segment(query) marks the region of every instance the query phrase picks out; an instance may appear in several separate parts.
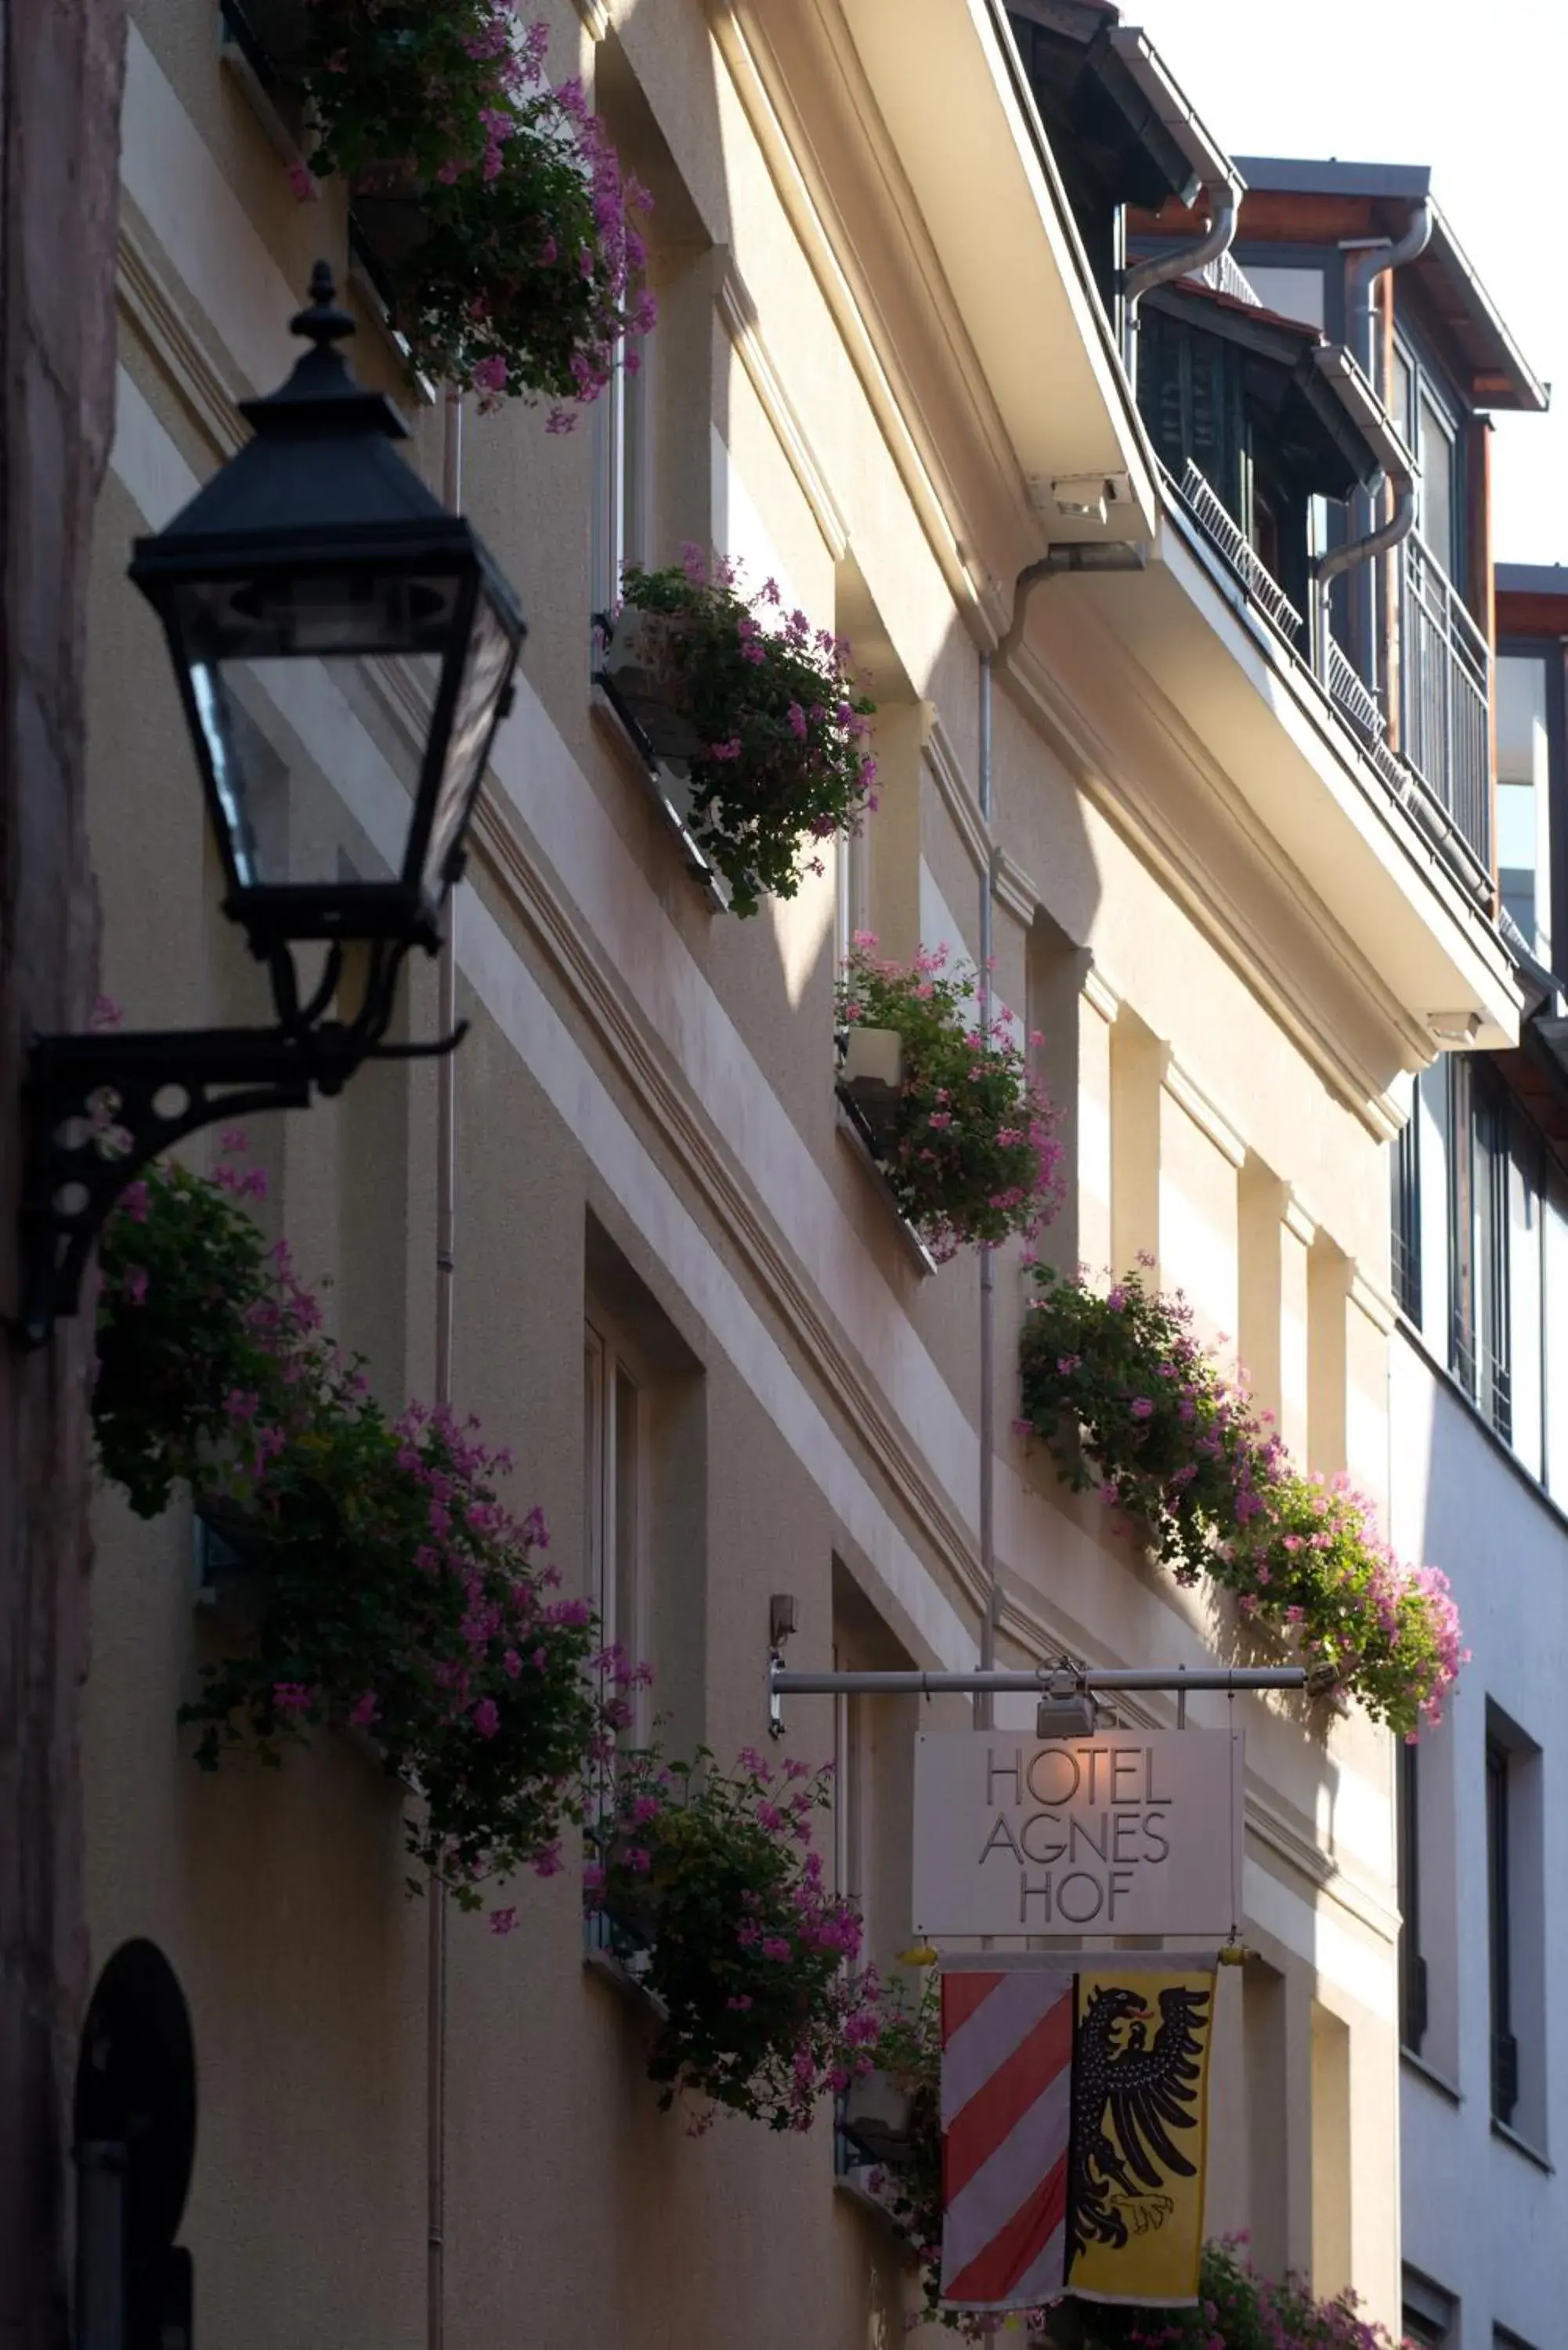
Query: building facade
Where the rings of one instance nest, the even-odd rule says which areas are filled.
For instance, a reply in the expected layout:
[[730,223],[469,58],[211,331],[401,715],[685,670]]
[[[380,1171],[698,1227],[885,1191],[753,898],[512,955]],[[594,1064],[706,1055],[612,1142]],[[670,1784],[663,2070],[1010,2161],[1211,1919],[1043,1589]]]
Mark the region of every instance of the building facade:
[[1562,1360],[1565,1275],[1563,1006],[1552,951],[1564,785],[1562,648],[1568,594],[1561,571],[1498,567],[1498,837],[1502,898],[1528,1011],[1517,1051],[1455,1055],[1423,1073],[1395,1160],[1393,1221],[1400,1325],[1390,1383],[1396,1540],[1418,1543],[1451,1572],[1474,1655],[1444,1728],[1401,1758],[1402,2037],[1407,2329],[1421,2344],[1542,2344],[1553,2339],[1563,2292],[1559,2191],[1552,2160],[1563,2129],[1561,2053],[1551,2027],[1548,1955],[1557,1939],[1559,1798],[1552,1669],[1568,1540],[1562,1507],[1568,1468],[1568,1370]]
[[[1233,286],[1218,259],[1241,183],[1142,36],[1102,4],[544,0],[551,77],[580,74],[625,162],[652,190],[647,348],[570,434],[517,402],[462,420],[461,501],[516,585],[530,625],[515,707],[499,734],[452,921],[459,1014],[450,1391],[516,1455],[519,1498],[545,1511],[562,1573],[656,1673],[650,1705],[673,1752],[763,1742],[772,1601],[794,1600],[792,1664],[971,1666],[988,1596],[980,1444],[988,1429],[1002,1661],[1179,1665],[1241,1653],[1224,1610],[1178,1586],[1010,1430],[1024,1282],[1013,1250],[994,1267],[994,1395],[983,1398],[981,1277],[972,1254],[930,1267],[836,1100],[834,977],[854,931],[974,959],[989,929],[1000,995],[1025,1014],[1067,1155],[1064,1201],[1043,1246],[1064,1269],[1153,1263],[1217,1350],[1240,1353],[1296,1457],[1413,1513],[1390,1468],[1390,1382],[1416,1376],[1391,1285],[1386,1164],[1415,1075],[1460,1045],[1512,1050],[1531,982],[1493,921],[1488,659],[1438,723],[1389,683],[1420,634],[1364,538],[1426,412],[1397,402],[1336,308]],[[365,2341],[818,2345],[898,2340],[912,2273],[821,2127],[797,2140],[729,2117],[698,2137],[655,2106],[645,2014],[585,1945],[578,1870],[519,1886],[514,1934],[453,1917],[434,1995],[426,1908],[405,1898],[397,1794],[348,1741],[201,1777],[175,1715],[221,1638],[186,1506],[148,1523],[101,1498],[86,1749],[88,1885],[94,1966],[138,1936],[163,1950],[190,2002],[200,2065],[200,2147],[185,2227],[204,2339]],[[360,374],[402,402],[427,480],[451,466],[441,401],[407,380],[338,181],[295,195],[289,127],[255,62],[266,28],[209,0],[145,0],[132,11],[123,117],[117,433],[97,519],[89,816],[104,910],[103,984],[134,1026],[206,1026],[261,1017],[261,980],[223,919],[172,681],[124,561],[240,441],[234,403],[286,373],[288,317],[322,253],[348,288]],[[1392,2324],[1401,2310],[1397,1750],[1356,1711],[1194,1697],[1192,1721],[1248,1730],[1245,1964],[1220,1986],[1209,2220]],[[656,775],[594,683],[593,629],[628,562],[671,562],[685,541],[715,550],[853,644],[875,701],[881,806],[863,834],[750,920],[722,909]],[[389,1409],[437,1385],[441,1076],[421,1062],[363,1071],[340,1100],[253,1131],[281,1234]],[[915,1700],[792,1701],[788,1752],[840,1763],[834,1863],[887,1964],[909,1940],[909,1754]],[[1459,440],[1484,450],[1483,408],[1539,395],[1469,277]],[[1180,265],[1158,283],[1127,267],[1128,222]],[[411,977],[406,1034],[436,1033],[437,976]],[[340,748],[299,720],[305,751],[341,791]],[[1537,1696],[1507,1691],[1507,1720],[1542,1735]],[[1289,169],[1257,239],[1285,238]]]

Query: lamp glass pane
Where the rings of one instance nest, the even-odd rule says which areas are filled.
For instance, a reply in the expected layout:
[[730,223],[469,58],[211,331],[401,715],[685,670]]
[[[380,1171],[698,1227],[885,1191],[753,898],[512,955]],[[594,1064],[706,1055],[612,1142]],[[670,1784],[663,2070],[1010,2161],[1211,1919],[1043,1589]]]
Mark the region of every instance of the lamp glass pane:
[[511,673],[514,650],[513,638],[483,590],[477,600],[462,677],[456,700],[425,858],[424,879],[427,890],[437,898],[444,892],[447,861],[462,836],[482,775],[499,702]]
[[182,592],[180,615],[193,699],[240,886],[394,882],[404,871],[430,719],[462,584],[452,577],[385,578],[366,574],[287,576],[196,586]]

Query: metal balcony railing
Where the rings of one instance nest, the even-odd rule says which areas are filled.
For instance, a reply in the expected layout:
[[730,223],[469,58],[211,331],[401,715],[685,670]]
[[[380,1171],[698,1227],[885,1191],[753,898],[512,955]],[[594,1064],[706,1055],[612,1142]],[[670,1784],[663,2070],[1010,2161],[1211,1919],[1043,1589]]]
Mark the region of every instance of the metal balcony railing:
[[1490,659],[1488,645],[1454,587],[1418,536],[1413,535],[1403,543],[1400,568],[1401,748],[1405,758],[1453,821],[1483,868],[1490,866]]
[[1235,519],[1197,464],[1189,457],[1186,460],[1180,487],[1183,501],[1192,516],[1239,578],[1251,599],[1294,648],[1300,648],[1304,641],[1304,624],[1302,617],[1261,559]]
[[1382,706],[1330,630],[1326,635],[1326,684],[1332,702],[1349,723],[1385,782],[1402,798],[1410,781],[1407,771],[1390,746]]

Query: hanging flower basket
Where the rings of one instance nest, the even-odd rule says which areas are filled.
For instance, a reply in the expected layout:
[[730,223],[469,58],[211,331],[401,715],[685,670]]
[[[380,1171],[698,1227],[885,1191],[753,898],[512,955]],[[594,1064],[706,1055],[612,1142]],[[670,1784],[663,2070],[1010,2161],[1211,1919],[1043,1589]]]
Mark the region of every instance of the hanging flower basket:
[[1048,1445],[1063,1480],[1144,1527],[1155,1552],[1185,1585],[1204,1576],[1232,1594],[1241,1620],[1269,1625],[1293,1641],[1326,1691],[1343,1690],[1402,1735],[1436,1720],[1463,1660],[1458,1614],[1437,1569],[1404,1566],[1378,1536],[1372,1505],[1343,1476],[1328,1482],[1299,1473],[1268,1419],[1196,1341],[1186,1300],[1152,1291],[1136,1271],[1100,1292],[1082,1277],[1068,1280],[1042,1265],[1020,1340],[1023,1429]]
[[654,317],[651,298],[632,289],[645,253],[628,214],[647,206],[647,193],[622,176],[613,148],[575,79],[552,88],[545,74],[548,31],[542,22],[525,29],[498,0],[229,0],[245,52],[264,57],[270,80],[300,126],[307,157],[291,174],[302,201],[315,192],[312,178],[342,173],[351,188],[356,223],[416,372],[477,390],[484,406],[509,395],[553,400],[552,428],[567,429],[572,412],[559,403],[592,399],[609,379],[621,337],[647,333]]
[[[625,1690],[644,1676],[613,1650],[600,1650],[587,1603],[557,1596],[560,1576],[542,1560],[548,1535],[537,1511],[515,1521],[497,1497],[507,1460],[481,1444],[475,1424],[415,1407],[392,1422],[369,1395],[363,1373],[321,1336],[319,1305],[295,1275],[282,1243],[270,1251],[241,1202],[259,1180],[225,1163],[213,1182],[176,1167],[155,1169],[128,1188],[103,1232],[94,1427],[99,1465],[144,1517],[160,1513],[178,1481],[190,1485],[260,1599],[244,1625],[224,1624],[224,1653],[203,1666],[202,1694],[180,1714],[197,1731],[196,1762],[211,1771],[242,1752],[274,1765],[313,1731],[342,1728],[372,1735],[389,1774],[421,1790],[404,1825],[410,1857],[444,1876],[462,1908],[482,1907],[482,1887],[525,1866],[556,1874],[564,1825],[581,1820],[583,1772],[628,1719]],[[493,1913],[503,1931],[515,1912]]]
[[591,1857],[585,1877],[587,1905],[605,1919],[613,1954],[639,1960],[639,1980],[664,2009],[648,2068],[665,2108],[681,2095],[705,2116],[720,2106],[788,2130],[809,2127],[823,2095],[846,2088],[877,2028],[868,1980],[846,1971],[859,1951],[859,1921],[852,1908],[828,1892],[808,1834],[811,1815],[829,1803],[829,1774],[788,1762],[779,1770],[748,1748],[730,1773],[717,1771],[705,1749],[692,1764],[666,1764],[653,1749],[619,1755],[613,1765],[613,1789],[590,1833]]
[[755,914],[764,895],[794,897],[806,871],[824,871],[819,845],[857,827],[875,805],[875,762],[864,746],[874,708],[850,675],[848,645],[797,611],[783,614],[778,588],[770,580],[751,598],[739,592],[734,567],[721,561],[711,574],[700,549],[687,546],[682,567],[650,572],[628,568],[618,613],[597,626],[608,640],[598,680],[656,759],[684,761],[689,786],[688,828],[701,853],[722,877],[737,915]]
[[962,965],[949,971],[947,949],[919,951],[911,968],[875,957],[876,937],[859,932],[839,983],[838,1014],[843,1039],[840,1087],[860,1116],[901,1211],[940,1262],[967,1244],[995,1246],[1012,1235],[1033,1239],[1055,1211],[1061,1148],[1051,1132],[1052,1107],[1028,1070],[1012,1012],[999,1007],[987,1034],[980,1031],[973,971]]

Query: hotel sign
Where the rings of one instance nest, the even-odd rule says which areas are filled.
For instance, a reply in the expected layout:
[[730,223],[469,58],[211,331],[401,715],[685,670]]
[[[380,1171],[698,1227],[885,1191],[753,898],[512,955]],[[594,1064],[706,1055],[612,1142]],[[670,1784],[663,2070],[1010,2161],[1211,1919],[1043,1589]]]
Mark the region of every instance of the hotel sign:
[[1078,1935],[1225,1935],[1239,1919],[1243,1830],[1243,1734],[1194,1730],[1168,1732],[1121,1731],[1077,1739],[1040,1741],[1004,1732],[925,1732],[916,1736],[914,1923],[917,1935],[936,1939]]

